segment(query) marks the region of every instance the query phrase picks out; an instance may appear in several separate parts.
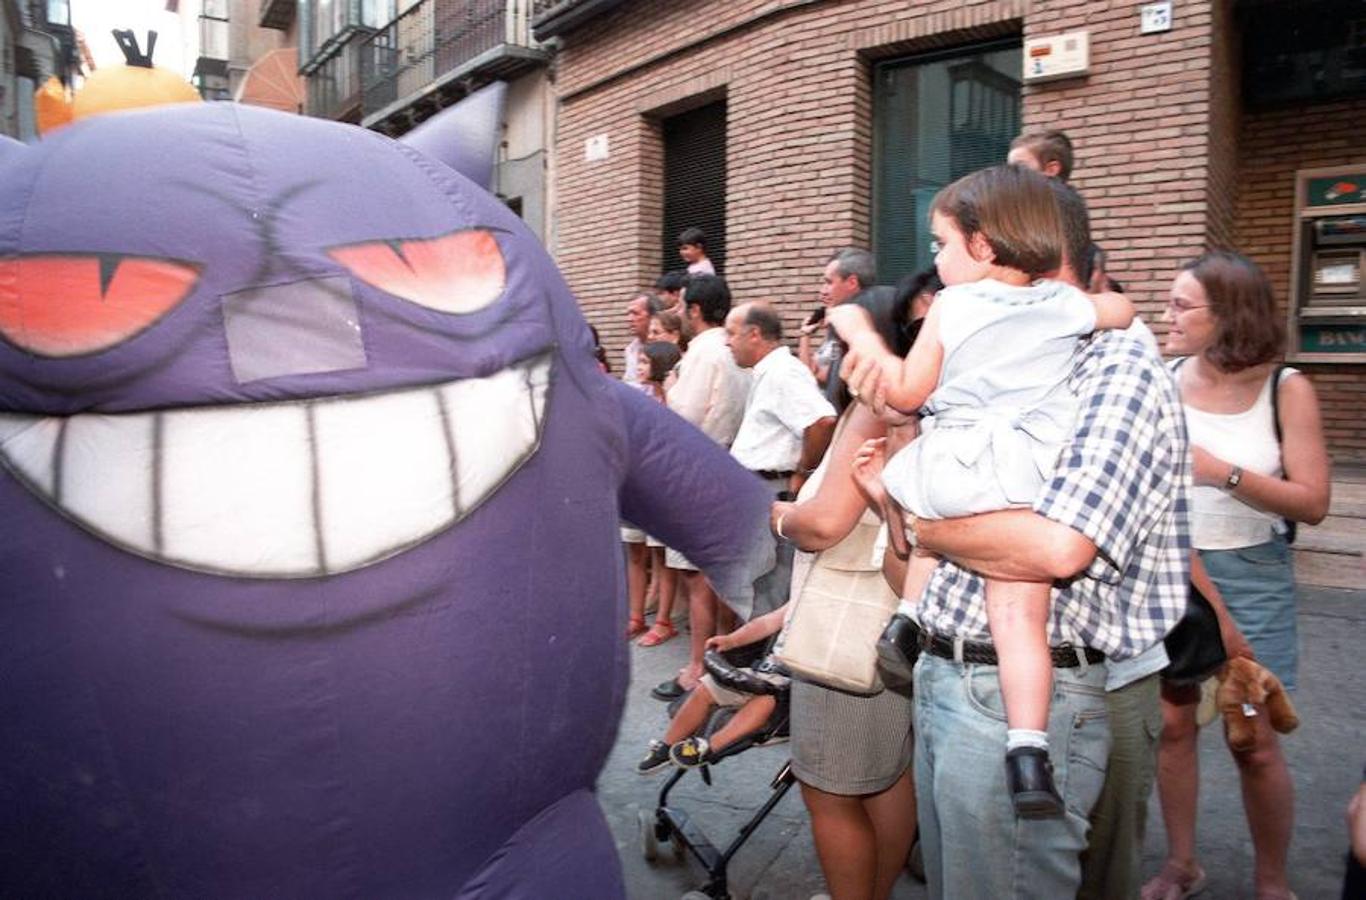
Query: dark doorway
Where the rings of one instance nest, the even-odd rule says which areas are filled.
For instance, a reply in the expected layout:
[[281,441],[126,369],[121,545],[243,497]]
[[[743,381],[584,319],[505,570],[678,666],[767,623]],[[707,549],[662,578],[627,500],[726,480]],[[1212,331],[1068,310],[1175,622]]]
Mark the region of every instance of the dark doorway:
[[708,255],[719,275],[724,273],[726,239],[726,102],[721,100],[666,119],[662,122],[664,142],[664,212],[663,216],[661,272],[685,267],[677,252],[677,235],[687,227],[699,227],[706,233]]
[[878,64],[874,72],[874,150],[873,229],[879,284],[890,284],[933,263],[927,210],[936,193],[950,182],[977,169],[1004,162],[1012,139],[1019,133],[1021,52],[1018,39]]

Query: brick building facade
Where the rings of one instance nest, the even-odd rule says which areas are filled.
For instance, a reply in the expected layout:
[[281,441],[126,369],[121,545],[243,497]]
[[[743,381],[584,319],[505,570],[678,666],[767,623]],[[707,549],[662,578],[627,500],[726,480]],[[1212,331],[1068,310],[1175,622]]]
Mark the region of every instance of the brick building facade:
[[[1170,31],[1140,35],[1139,5],[1129,0],[883,0],[702,0],[684,5],[661,0],[561,0],[549,16],[568,8],[580,14],[571,27],[549,28],[560,41],[556,64],[558,213],[553,248],[563,271],[611,352],[625,342],[622,302],[632,291],[651,284],[661,271],[664,164],[663,123],[671,116],[723,98],[725,105],[726,276],[738,300],[765,299],[777,302],[792,327],[815,301],[823,258],[839,246],[873,246],[879,222],[874,194],[876,135],[874,75],[885,62],[956,48],[1085,30],[1090,36],[1090,66],[1086,76],[1019,87],[1020,128],[1064,128],[1074,140],[1079,161],[1072,180],[1090,204],[1096,238],[1109,252],[1111,269],[1157,331],[1174,269],[1208,246],[1239,246],[1267,267],[1283,301],[1288,285],[1295,169],[1366,162],[1361,129],[1366,102],[1358,99],[1245,112],[1241,99],[1240,34],[1247,12],[1230,0],[1179,0]],[[1322,394],[1331,453],[1339,462],[1366,463],[1366,369],[1358,363],[1304,365]],[[600,152],[585,152],[591,138]]]

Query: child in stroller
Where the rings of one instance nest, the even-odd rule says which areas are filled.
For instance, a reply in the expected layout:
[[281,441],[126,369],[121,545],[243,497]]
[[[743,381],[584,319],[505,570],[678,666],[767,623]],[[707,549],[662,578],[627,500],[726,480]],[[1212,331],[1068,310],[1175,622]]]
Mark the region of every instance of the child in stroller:
[[[777,708],[778,697],[772,692],[752,692],[721,684],[710,672],[701,677],[698,688],[691,693],[674,715],[662,739],[651,740],[645,757],[637,764],[637,771],[643,775],[654,773],[672,764],[685,768],[707,765],[729,745],[764,728]],[[755,643],[776,634],[782,627],[787,608],[785,604],[772,611],[757,617],[729,634],[715,636],[707,640],[707,649],[720,652]],[[738,670],[741,683],[748,678],[780,690],[791,681],[770,656],[765,656],[759,663]],[[716,707],[736,709],[731,718],[708,738],[697,734],[707,722]]]

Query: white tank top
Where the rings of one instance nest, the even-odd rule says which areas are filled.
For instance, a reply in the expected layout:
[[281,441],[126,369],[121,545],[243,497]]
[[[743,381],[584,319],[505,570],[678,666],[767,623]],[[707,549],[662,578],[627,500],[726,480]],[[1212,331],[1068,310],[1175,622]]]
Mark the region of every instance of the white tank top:
[[[1280,478],[1283,472],[1281,449],[1276,439],[1272,402],[1274,369],[1252,406],[1245,411],[1228,414],[1208,412],[1183,403],[1190,444],[1202,448],[1218,458],[1239,466],[1245,471]],[[1220,487],[1195,486],[1192,495],[1192,544],[1197,549],[1206,550],[1242,548],[1264,543],[1270,539],[1273,531],[1282,528],[1280,518],[1249,505]],[[1281,381],[1298,371],[1287,367],[1281,371]],[[1182,375],[1177,369],[1178,384]]]

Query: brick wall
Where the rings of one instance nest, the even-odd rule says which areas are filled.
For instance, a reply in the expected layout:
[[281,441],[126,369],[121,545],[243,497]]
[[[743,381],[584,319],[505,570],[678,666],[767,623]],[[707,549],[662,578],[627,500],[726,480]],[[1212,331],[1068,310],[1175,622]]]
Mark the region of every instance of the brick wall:
[[[1361,123],[1366,120],[1366,99],[1244,114],[1241,133],[1236,224],[1237,246],[1264,267],[1282,304],[1288,298],[1294,194],[1294,174],[1297,169],[1366,163],[1366,147],[1362,141]],[[1319,393],[1329,451],[1337,464],[1366,465],[1366,364],[1306,365],[1299,366],[1311,377]]]
[[[1240,244],[1266,266],[1285,296],[1293,168],[1361,161],[1359,132],[1354,156],[1348,129],[1366,118],[1361,104],[1242,115],[1238,102],[1237,37],[1228,0],[1183,0],[1170,33],[1139,35],[1138,5],[1130,0],[842,0],[638,0],[571,34],[557,60],[559,235],[557,255],[567,279],[614,354],[626,341],[622,308],[629,295],[657,278],[662,194],[660,118],[719,95],[728,99],[727,275],[738,301],[768,299],[778,303],[791,330],[816,298],[823,260],[833,248],[870,240],[871,62],[1013,34],[1029,37],[1086,28],[1091,38],[1091,75],[1023,89],[1025,128],[1061,127],[1072,136],[1079,156],[1073,180],[1090,204],[1096,236],[1109,253],[1111,269],[1159,333],[1163,307],[1176,267],[1210,245]],[[1339,461],[1366,462],[1362,368],[1307,365],[1323,397],[1331,449]],[[602,133],[610,138],[610,159],[585,163],[584,139]]]
[[[1018,0],[906,2],[779,0],[703,0],[685,5],[663,0],[639,0],[569,35],[557,61],[559,214],[557,255],[563,271],[612,351],[626,342],[621,308],[629,294],[657,278],[661,177],[660,116],[686,108],[689,97],[725,96],[728,103],[728,278],[738,299],[778,301],[792,327],[815,300],[822,258],[841,245],[866,244],[870,238],[871,61],[1009,34],[1050,34],[1084,27],[1092,34],[1092,75],[1024,90],[1026,127],[1062,126],[1074,137],[1080,157],[1074,180],[1092,205],[1097,235],[1110,252],[1113,268],[1145,312],[1155,319],[1176,264],[1198,252],[1210,235],[1228,234],[1229,212],[1209,213],[1205,189],[1208,180],[1231,181],[1232,161],[1216,161],[1211,175],[1210,95],[1228,96],[1230,80],[1210,71],[1211,45],[1228,0],[1186,0],[1167,35],[1138,36],[1137,6],[1127,0],[1067,0],[1044,5]],[[609,137],[610,159],[585,163],[584,140],[602,133]]]

